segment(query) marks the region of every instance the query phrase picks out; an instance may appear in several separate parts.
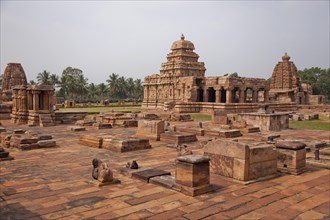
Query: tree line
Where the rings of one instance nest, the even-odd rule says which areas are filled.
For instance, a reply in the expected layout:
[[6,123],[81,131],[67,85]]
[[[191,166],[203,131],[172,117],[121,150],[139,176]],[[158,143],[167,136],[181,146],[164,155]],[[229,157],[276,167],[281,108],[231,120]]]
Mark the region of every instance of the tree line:
[[64,69],[61,76],[56,75],[49,72],[45,70],[42,72],[37,74],[36,82],[32,80],[29,82],[30,84],[49,85],[54,85],[56,88],[56,93],[57,97],[62,97],[65,99],[74,99],[80,102],[94,102],[107,99],[114,100],[126,100],[124,99],[132,100],[141,101],[143,97],[143,88],[141,79],[126,78],[115,73],[110,74],[108,78],[105,83],[96,84],[92,83],[88,83],[88,79],[84,77],[83,71],[77,68],[68,67]]

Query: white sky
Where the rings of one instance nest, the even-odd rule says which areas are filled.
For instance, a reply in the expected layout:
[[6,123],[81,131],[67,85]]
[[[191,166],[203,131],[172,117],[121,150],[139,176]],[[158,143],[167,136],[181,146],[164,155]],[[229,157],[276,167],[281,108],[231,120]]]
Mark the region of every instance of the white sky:
[[29,80],[35,80],[38,73],[44,70],[60,75],[65,68],[69,66],[81,69],[90,82],[99,83],[104,82],[112,72],[128,77],[143,79],[147,75],[159,72],[161,63],[166,61],[172,42],[179,39],[182,32],[195,46],[195,52],[200,55],[199,61],[205,62],[207,76],[213,76],[236,72],[241,76],[267,78],[271,76],[274,67],[284,53],[288,52],[298,69],[314,67],[329,68],[329,14],[330,6],[329,1],[309,1],[151,1],[1,1],[1,74],[9,62],[21,62]]

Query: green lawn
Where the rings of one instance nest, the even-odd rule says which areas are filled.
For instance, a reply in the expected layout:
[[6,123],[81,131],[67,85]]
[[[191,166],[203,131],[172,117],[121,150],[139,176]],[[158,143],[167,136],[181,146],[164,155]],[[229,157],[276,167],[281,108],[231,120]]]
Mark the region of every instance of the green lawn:
[[192,119],[195,121],[210,121],[212,120],[212,116],[211,115],[203,114],[195,113],[197,114],[190,114]]
[[301,129],[305,129],[318,130],[330,131],[330,124],[329,120],[322,120],[324,118],[321,118],[321,120],[315,120],[294,121],[290,121],[289,124],[289,128]]

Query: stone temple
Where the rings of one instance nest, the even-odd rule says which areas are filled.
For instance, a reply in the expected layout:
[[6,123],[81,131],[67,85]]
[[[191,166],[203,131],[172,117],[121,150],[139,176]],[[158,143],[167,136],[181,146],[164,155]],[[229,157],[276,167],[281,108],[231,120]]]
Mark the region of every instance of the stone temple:
[[318,95],[312,95],[312,89],[310,85],[301,82],[298,76],[297,68],[294,63],[295,62],[290,61],[290,57],[286,52],[282,57],[282,61],[277,64],[274,69],[270,86],[270,101],[289,102],[294,102],[298,104],[322,104],[324,101],[324,96]]
[[[146,76],[144,80],[144,96],[142,108],[149,109],[160,109],[169,110],[177,112],[211,112],[215,110],[221,110],[234,113],[245,112],[252,112],[257,111],[260,103],[268,102],[270,110],[295,110],[298,104],[309,104],[308,97],[311,97],[311,89],[306,85],[301,84],[297,73],[297,69],[293,63],[288,60],[291,58],[285,55],[282,61],[275,67],[271,87],[265,79],[228,76],[219,76],[205,77],[206,68],[204,63],[199,61],[199,56],[194,52],[195,46],[182,35],[180,40],[174,42],[171,47],[171,51],[167,56],[167,62],[161,64],[160,73]],[[272,102],[269,102],[270,89],[272,89]]]

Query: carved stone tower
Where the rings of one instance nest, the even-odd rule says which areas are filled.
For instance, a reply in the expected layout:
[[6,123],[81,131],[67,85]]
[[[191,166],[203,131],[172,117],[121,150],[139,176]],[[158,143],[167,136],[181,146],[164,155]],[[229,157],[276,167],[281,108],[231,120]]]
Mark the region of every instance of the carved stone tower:
[[171,52],[167,56],[167,62],[161,64],[160,73],[162,75],[174,76],[178,77],[191,76],[200,77],[204,77],[206,69],[203,62],[198,62],[199,55],[192,51],[195,49],[194,45],[191,41],[185,40],[183,33],[180,40],[174,42],[171,47]]
[[11,89],[16,86],[21,85],[25,86],[27,85],[27,81],[25,73],[21,64],[17,63],[8,63],[3,75],[2,88],[2,100],[6,101],[10,101],[12,98],[12,93]]
[[297,69],[295,65],[291,60],[290,62],[290,56],[288,56],[286,52],[285,54],[282,58],[282,62],[278,62],[274,69],[271,82],[270,89],[281,90],[287,90],[296,89],[300,87],[301,86],[299,78],[297,73]]

